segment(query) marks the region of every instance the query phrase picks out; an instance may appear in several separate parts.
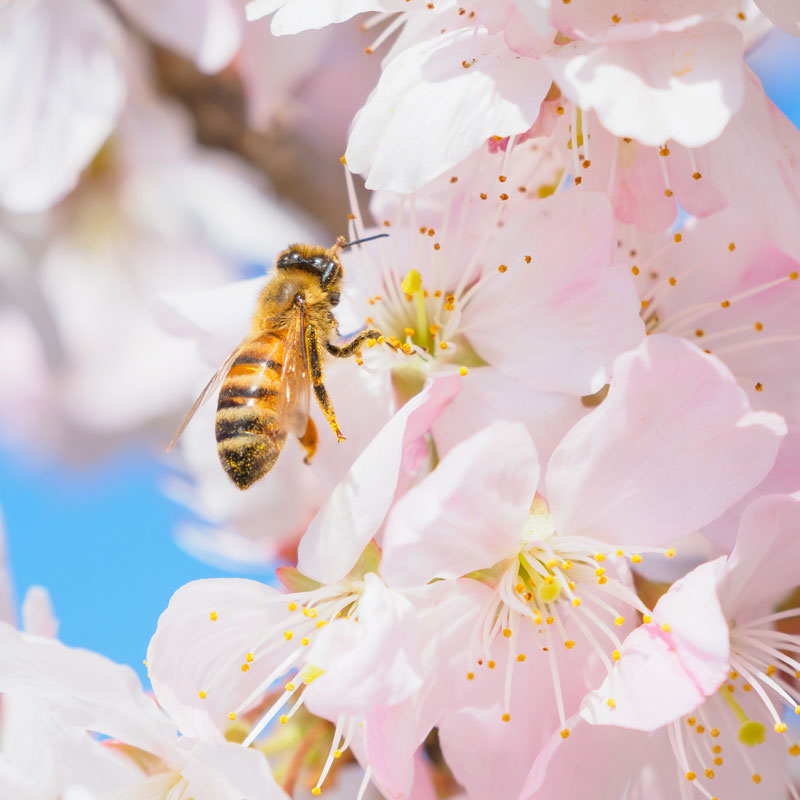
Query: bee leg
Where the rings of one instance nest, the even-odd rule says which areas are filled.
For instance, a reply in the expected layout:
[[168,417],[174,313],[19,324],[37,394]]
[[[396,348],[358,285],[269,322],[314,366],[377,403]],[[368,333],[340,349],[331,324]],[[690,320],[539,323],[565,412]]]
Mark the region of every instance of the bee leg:
[[345,439],[338,425],[332,403],[324,386],[321,362],[321,355],[315,329],[311,324],[305,328],[305,341],[307,357],[312,382],[318,402],[327,420],[337,437],[338,442]]
[[306,451],[304,463],[309,464],[316,451],[317,447],[318,438],[316,426],[313,420],[309,417],[305,433],[302,437],[298,437],[298,440]]
[[339,347],[329,342],[326,342],[326,348],[331,355],[341,358],[349,357],[357,354],[362,344],[367,340],[376,340],[384,335],[376,330],[368,330],[360,333],[350,342],[346,346]]

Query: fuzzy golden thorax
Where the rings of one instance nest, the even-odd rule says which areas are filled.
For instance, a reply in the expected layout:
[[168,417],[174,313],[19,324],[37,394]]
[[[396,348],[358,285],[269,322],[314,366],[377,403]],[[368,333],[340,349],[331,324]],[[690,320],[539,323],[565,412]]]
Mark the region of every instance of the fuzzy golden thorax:
[[293,315],[298,295],[303,299],[306,324],[316,327],[320,341],[327,341],[336,335],[336,322],[332,309],[338,304],[343,271],[336,254],[337,248],[326,249],[319,246],[297,244],[290,247],[278,256],[275,269],[272,276],[260,294],[257,309],[252,320],[252,332],[256,334],[266,329],[279,331],[288,328]]

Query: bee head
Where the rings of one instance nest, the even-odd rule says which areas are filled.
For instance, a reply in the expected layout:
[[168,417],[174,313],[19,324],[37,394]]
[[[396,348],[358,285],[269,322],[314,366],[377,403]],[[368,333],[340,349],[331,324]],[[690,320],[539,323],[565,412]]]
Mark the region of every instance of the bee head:
[[321,289],[330,290],[342,276],[342,268],[338,258],[329,251],[321,247],[311,247],[307,245],[294,245],[281,253],[276,262],[276,269],[288,269],[309,272],[319,277]]

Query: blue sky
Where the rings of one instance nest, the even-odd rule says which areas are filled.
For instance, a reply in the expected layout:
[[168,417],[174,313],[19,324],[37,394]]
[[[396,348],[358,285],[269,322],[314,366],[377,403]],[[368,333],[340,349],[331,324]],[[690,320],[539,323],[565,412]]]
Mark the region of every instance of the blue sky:
[[[145,451],[131,451],[82,472],[70,472],[55,467],[37,468],[20,462],[15,454],[0,451],[0,502],[6,521],[9,552],[18,603],[30,585],[38,584],[49,588],[60,623],[60,637],[66,644],[90,648],[132,666],[144,677],[142,661],[158,618],[175,589],[190,580],[227,574],[190,558],[174,544],[170,531],[187,512],[162,496],[157,488],[162,465]],[[778,34],[768,47],[760,47],[749,60],[763,80],[766,91],[796,125],[800,125],[800,92],[796,76],[800,75],[800,41]],[[269,579],[267,572],[245,576]]]

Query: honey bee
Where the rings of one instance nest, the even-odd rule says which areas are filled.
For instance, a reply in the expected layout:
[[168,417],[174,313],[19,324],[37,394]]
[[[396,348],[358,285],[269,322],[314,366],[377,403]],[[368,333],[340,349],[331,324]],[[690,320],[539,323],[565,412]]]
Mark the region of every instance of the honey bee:
[[274,273],[261,292],[248,335],[223,363],[183,419],[167,449],[172,448],[199,407],[220,387],[215,425],[218,454],[224,470],[239,489],[246,489],[272,469],[290,433],[296,436],[306,451],[305,462],[309,462],[317,447],[317,427],[309,415],[310,391],[312,387],[322,411],[339,441],[344,440],[332,404],[323,382],[322,362],[324,351],[340,359],[356,355],[365,341],[382,337],[377,330],[364,330],[344,346],[338,346],[330,340],[340,335],[332,309],[339,303],[343,271],[338,255],[342,249],[386,234],[349,242],[340,236],[332,248],[295,243],[277,256]]

